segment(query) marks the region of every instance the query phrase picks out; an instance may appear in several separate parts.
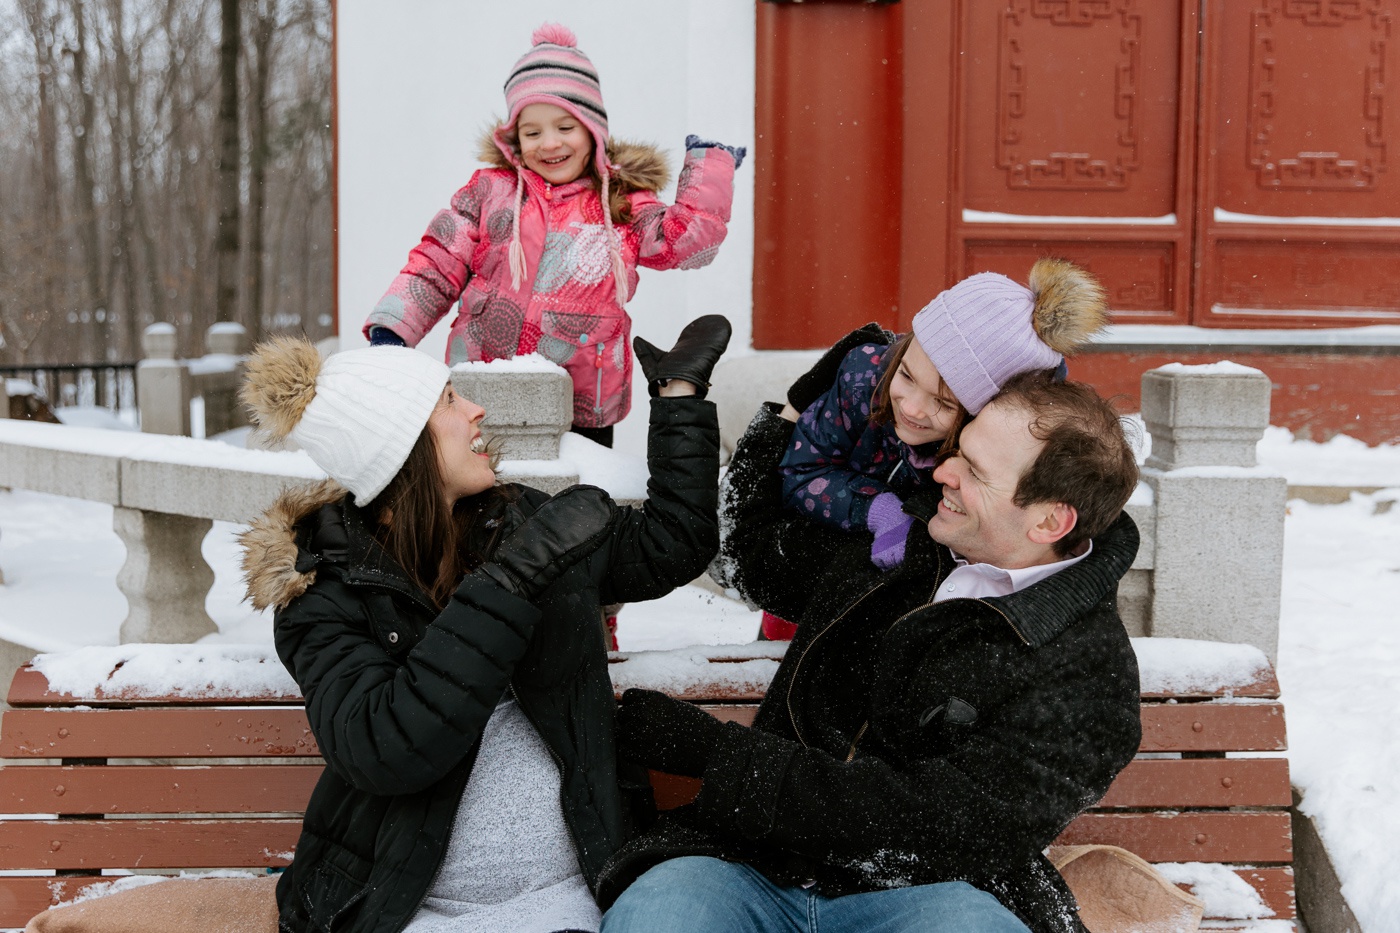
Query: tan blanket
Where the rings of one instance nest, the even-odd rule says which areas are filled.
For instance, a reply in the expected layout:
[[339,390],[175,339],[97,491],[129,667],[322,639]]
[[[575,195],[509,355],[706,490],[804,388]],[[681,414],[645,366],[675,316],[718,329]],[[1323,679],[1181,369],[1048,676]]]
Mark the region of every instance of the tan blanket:
[[[28,923],[27,933],[277,933],[276,875],[249,879],[213,878],[175,880],[150,884],[43,912]],[[1081,907],[1081,919],[1092,933],[1196,933],[1203,913],[1202,903],[1167,880],[1153,866],[1125,849],[1100,844],[1051,848],[1050,859],[1065,878]]]
[[204,933],[277,933],[278,917],[275,899],[276,875],[253,878],[182,878],[134,887],[113,894],[50,909],[34,917],[26,927],[26,933]]
[[1196,933],[1203,914],[1203,903],[1168,880],[1149,863],[1125,849],[1108,845],[1054,846],[1049,851],[1050,860],[1065,879],[1079,904],[1081,920],[1092,933]]

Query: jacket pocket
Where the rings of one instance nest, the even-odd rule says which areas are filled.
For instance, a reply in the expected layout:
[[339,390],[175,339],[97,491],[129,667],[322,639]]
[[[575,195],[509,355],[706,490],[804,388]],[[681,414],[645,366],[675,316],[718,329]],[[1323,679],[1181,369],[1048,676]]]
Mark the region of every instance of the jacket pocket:
[[336,930],[345,928],[355,915],[355,909],[367,892],[366,882],[354,878],[326,862],[322,862],[313,871],[301,891],[302,908],[306,913],[311,929],[323,933],[332,933]]
[[624,311],[615,307],[602,307],[591,313],[582,311],[543,310],[538,352],[568,371],[574,387],[575,423],[587,426],[599,426],[621,420],[616,410],[624,388],[630,390],[631,355],[629,345],[630,320]]

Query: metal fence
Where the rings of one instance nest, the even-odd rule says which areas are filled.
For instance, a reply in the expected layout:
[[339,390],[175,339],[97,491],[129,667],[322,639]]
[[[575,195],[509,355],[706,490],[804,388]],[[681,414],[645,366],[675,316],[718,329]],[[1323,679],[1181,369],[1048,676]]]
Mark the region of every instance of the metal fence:
[[131,362],[89,364],[74,363],[0,367],[0,378],[25,380],[33,385],[38,393],[54,408],[79,406],[98,407],[114,411],[134,409],[136,405],[136,362]]

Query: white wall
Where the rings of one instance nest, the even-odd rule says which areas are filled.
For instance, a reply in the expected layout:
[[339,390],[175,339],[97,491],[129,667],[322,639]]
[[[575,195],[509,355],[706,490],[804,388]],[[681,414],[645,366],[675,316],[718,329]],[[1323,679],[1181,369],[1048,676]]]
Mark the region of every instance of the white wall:
[[[736,327],[731,353],[745,351],[751,340],[752,290],[754,115],[754,0],[469,0],[413,0],[409,3],[339,0],[337,18],[339,205],[339,330],[343,346],[357,346],[365,319],[434,215],[479,165],[474,156],[481,131],[505,112],[502,86],[511,66],[530,46],[531,32],[544,21],[557,21],[571,28],[598,70],[614,136],[658,143],[668,150],[678,171],[687,132],[750,148],[738,175],[730,233],[715,262],[702,270],[659,272],[643,269],[636,296],[628,305],[636,333],[666,348],[686,322],[704,313],[725,313]],[[634,399],[634,413],[618,426],[618,448],[640,452],[645,444],[645,391]],[[423,343],[425,350],[443,355],[451,315]]]

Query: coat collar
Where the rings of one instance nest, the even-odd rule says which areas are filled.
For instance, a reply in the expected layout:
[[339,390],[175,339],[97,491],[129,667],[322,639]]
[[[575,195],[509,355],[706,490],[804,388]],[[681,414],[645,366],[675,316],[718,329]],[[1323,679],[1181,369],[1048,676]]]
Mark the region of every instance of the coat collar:
[[1078,563],[1015,593],[981,601],[1003,616],[1027,645],[1038,648],[1051,642],[1093,608],[1114,595],[1119,581],[1131,566],[1139,546],[1139,532],[1133,520],[1124,511],[1103,535],[1095,537],[1093,551]]

